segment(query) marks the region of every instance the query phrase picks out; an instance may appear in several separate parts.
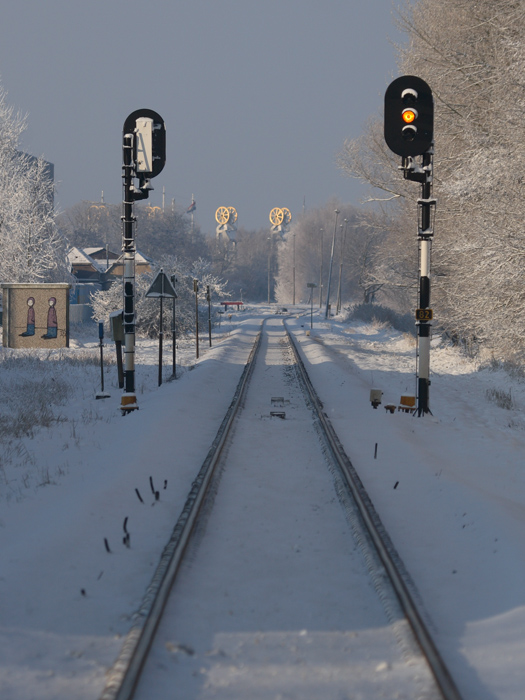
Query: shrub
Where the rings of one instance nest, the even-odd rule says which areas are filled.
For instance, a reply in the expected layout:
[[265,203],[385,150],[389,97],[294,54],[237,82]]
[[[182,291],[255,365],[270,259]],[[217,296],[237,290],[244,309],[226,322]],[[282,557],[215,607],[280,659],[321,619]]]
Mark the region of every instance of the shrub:
[[370,323],[374,322],[388,325],[396,330],[410,335],[415,336],[415,325],[414,318],[409,314],[401,314],[390,308],[381,305],[368,303],[361,303],[353,306],[350,311],[348,320],[358,320]]
[[514,409],[514,402],[512,398],[511,391],[510,389],[507,391],[501,389],[491,388],[486,390],[486,396],[488,400],[493,402],[499,407],[508,410]]

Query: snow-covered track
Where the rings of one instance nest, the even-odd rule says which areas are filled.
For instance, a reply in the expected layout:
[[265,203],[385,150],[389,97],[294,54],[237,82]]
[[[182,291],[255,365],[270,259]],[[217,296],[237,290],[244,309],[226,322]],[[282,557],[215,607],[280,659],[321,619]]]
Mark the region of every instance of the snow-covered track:
[[241,403],[252,372],[261,341],[262,330],[257,336],[229,407],[205,460],[195,480],[169,541],[164,550],[161,559],[143,600],[142,604],[135,616],[134,624],[125,639],[121,652],[110,673],[100,700],[130,700],[133,696],[169,595],[197,520],[215,469],[219,461],[233,422]]
[[[275,441],[283,448],[287,443],[294,445],[293,449],[298,450],[299,446],[298,441],[302,441],[306,430],[309,434],[310,446],[301,451],[305,465],[310,458],[313,464],[319,465],[328,461],[332,475],[337,472],[338,477],[333,477],[339,499],[347,512],[347,517],[349,521],[357,519],[361,519],[357,529],[365,533],[358,546],[359,549],[374,547],[376,552],[373,556],[378,563],[378,569],[381,569],[379,588],[389,589],[385,596],[393,601],[397,598],[394,607],[397,612],[394,616],[396,620],[403,619],[401,609],[407,619],[420,648],[421,653],[413,651],[417,645],[413,642],[413,638],[406,629],[407,623],[403,621],[404,628],[400,635],[410,639],[407,645],[411,657],[420,659],[417,663],[419,668],[425,665],[425,670],[419,674],[429,678],[422,682],[426,688],[436,688],[429,691],[429,696],[424,692],[416,697],[437,698],[439,694],[444,700],[461,700],[459,693],[435,646],[410,592],[410,585],[406,585],[409,578],[402,564],[369,499],[361,482],[344,450],[327,417],[324,408],[315,391],[310,380],[305,366],[301,359],[297,346],[292,336],[279,320],[279,329],[276,329],[276,319],[263,324],[261,331],[258,335],[253,347],[248,361],[245,367],[226,415],[221,424],[220,428],[204,462],[194,482],[181,514],[174,529],[168,544],[165,548],[155,574],[149,586],[141,606],[135,617],[134,623],[124,642],[120,655],[108,676],[106,687],[99,700],[130,700],[136,696],[141,697],[165,697],[166,688],[164,691],[156,689],[157,694],[148,692],[158,681],[158,671],[153,669],[158,668],[159,648],[163,649],[162,653],[166,654],[166,648],[170,649],[170,654],[189,659],[181,667],[180,662],[175,664],[175,670],[183,671],[187,677],[189,673],[187,665],[195,662],[189,660],[198,656],[191,645],[187,645],[185,639],[182,644],[178,638],[174,643],[171,639],[167,642],[163,629],[166,627],[165,610],[167,614],[173,601],[167,602],[176,579],[174,594],[177,599],[177,592],[181,585],[179,574],[187,567],[190,574],[193,567],[192,560],[202,545],[194,544],[200,540],[202,533],[206,530],[208,519],[215,515],[215,507],[212,512],[214,499],[225,491],[229,493],[226,483],[220,485],[222,489],[218,489],[219,480],[226,479],[229,489],[233,488],[233,493],[227,497],[227,503],[241,503],[245,495],[240,486],[237,491],[235,482],[240,476],[238,469],[240,464],[250,461],[251,452],[258,430],[260,434],[261,419],[268,421],[273,425],[275,431],[270,439],[271,443]],[[252,682],[262,684],[266,687],[268,672],[270,676],[269,681],[273,681],[272,674],[280,674],[285,688],[287,682],[290,683],[289,673],[295,676],[301,667],[294,664],[311,663],[316,667],[317,659],[307,662],[297,657],[296,650],[302,644],[303,634],[307,635],[306,631],[293,632],[294,629],[300,629],[289,623],[277,628],[284,630],[277,633],[265,633],[269,636],[279,634],[277,641],[260,642],[266,637],[264,632],[256,633],[254,641],[250,638],[247,642],[247,635],[234,636],[235,640],[234,647],[239,645],[247,647],[246,655],[247,660],[246,665],[250,669],[250,661],[253,650],[250,644],[258,646],[258,653],[262,653],[265,661],[259,666],[255,664],[252,671],[248,671],[248,681],[243,675],[244,662],[234,663],[230,659],[236,659],[235,652],[226,642],[227,653],[223,655],[223,649],[216,647],[210,649],[206,656],[220,659],[215,663],[216,667],[214,673],[218,683],[217,687],[227,694],[216,697],[229,697],[227,690],[229,683],[238,684],[243,688],[242,684],[248,682],[248,687],[251,687]],[[365,617],[366,621],[363,625],[363,621],[360,616],[356,630],[361,625],[365,628],[358,634],[354,635],[351,626],[341,628],[348,631],[342,633],[338,631],[334,632],[338,641],[334,645],[334,651],[330,651],[330,660],[334,653],[342,652],[342,656],[334,666],[343,679],[342,686],[349,680],[352,685],[355,681],[356,669],[367,678],[366,683],[370,677],[374,675],[374,667],[366,668],[366,664],[360,664],[359,658],[352,660],[352,654],[356,655],[356,651],[350,646],[355,643],[349,640],[362,634],[364,641],[355,641],[359,650],[364,642],[363,653],[366,658],[366,644],[375,644],[374,640],[366,642],[366,629],[372,630],[380,628],[380,624],[370,621]],[[202,606],[200,601],[204,598],[198,598],[199,602],[192,601],[191,592],[194,586],[188,583],[187,577],[181,589],[185,592],[180,600],[184,601],[182,605],[195,609],[196,607],[200,608],[200,624],[197,618],[192,618],[189,612],[189,623],[190,627],[201,624],[207,626],[207,615],[204,611],[207,605]],[[352,603],[344,596],[342,583],[346,578],[351,569],[347,570],[341,561],[341,554],[346,548],[345,544],[341,547],[342,540],[335,551],[336,568],[341,570],[337,573],[339,584],[334,584],[337,589],[337,598],[342,594],[344,602],[343,607],[351,607]],[[273,410],[268,415],[262,415],[261,411],[266,414],[266,409],[261,409],[264,399],[259,398],[263,393],[266,398],[269,392],[278,386],[280,387],[280,391],[290,391],[295,398],[290,401],[282,396],[282,406],[278,407],[279,399],[273,395],[272,405]],[[268,509],[263,516],[262,523],[266,523],[271,509],[265,505],[264,498],[260,492],[261,488],[268,487],[267,498],[271,492],[279,491],[284,486],[280,486],[273,481],[267,481],[270,477],[265,476],[265,482],[259,482],[255,488],[260,490],[256,494],[256,498],[261,498],[260,509]],[[247,546],[254,550],[251,556],[257,558],[257,548],[253,548],[248,532],[250,528],[234,515],[228,512],[228,518],[235,520],[235,527],[242,531],[245,526],[247,532],[242,534],[246,539]],[[276,666],[273,660],[276,648],[280,650],[283,646],[287,647],[288,658],[292,657],[292,661],[279,662],[278,671],[271,671]],[[325,545],[341,526],[335,526],[336,530],[328,528],[329,536],[327,541],[326,535],[320,536],[313,548],[317,552],[321,552]],[[357,606],[362,610],[361,605],[367,610],[367,603],[362,602],[361,596],[366,596],[366,590],[359,592],[359,588],[354,589],[355,581],[350,587]],[[244,545],[244,540],[239,541],[234,545],[230,535],[221,535],[221,539],[226,542],[230,539],[230,552],[237,547],[242,549]],[[271,374],[278,367],[285,379],[281,384],[272,383]],[[177,690],[173,696],[182,698],[193,697],[193,693],[186,696],[184,682],[181,687],[178,680]],[[305,480],[305,474],[302,469],[295,477],[295,488],[300,490]],[[326,624],[326,629],[338,630],[330,613],[321,621]],[[264,341],[265,352],[270,354],[265,356],[265,362],[260,361],[256,370],[256,361]],[[204,551],[202,555],[204,559],[214,553],[214,543],[203,547]],[[223,563],[222,558],[219,563],[222,571],[230,566],[232,570],[237,571],[234,558],[229,564]],[[395,682],[405,683],[404,676],[405,671],[401,671],[399,676],[395,676],[396,671],[392,680],[395,688]],[[321,596],[331,595],[325,590],[326,579],[321,574]],[[194,665],[195,670],[190,674],[190,685],[195,682],[191,678],[205,671]],[[304,678],[303,682],[308,684],[308,673],[315,674],[319,671],[308,671],[304,665],[302,671]],[[308,501],[305,505],[305,494],[299,493],[296,500],[302,502],[302,507],[309,506]],[[246,477],[249,483],[255,480],[253,472],[246,471]],[[308,650],[307,646],[297,652],[300,656],[308,657]],[[293,596],[291,601],[278,603],[284,610],[288,604],[294,607]],[[245,629],[254,630],[253,620],[248,622],[247,626],[241,626],[241,631]],[[217,583],[217,589],[219,584],[213,576],[208,573],[203,579]],[[324,559],[319,559],[319,564],[315,564],[317,570],[325,568]],[[156,662],[152,665],[152,660],[148,658],[151,650],[152,654],[156,650]],[[222,528],[216,523],[211,529],[215,532],[222,532]],[[175,616],[175,625],[180,633],[180,617]],[[277,469],[275,473],[278,474],[289,457],[283,457],[284,461]],[[229,477],[230,468],[235,463],[237,471]],[[432,670],[436,683],[437,689],[432,681],[428,668]],[[348,516],[348,503],[352,511],[356,510],[356,515]],[[311,519],[307,509],[303,511],[303,518]],[[378,697],[386,697],[384,689],[379,691]],[[247,502],[253,505],[255,501],[253,497],[248,497]],[[314,478],[314,472],[310,471],[306,480]],[[325,516],[323,515],[314,528],[321,527],[321,522]],[[211,595],[213,587],[200,595]],[[276,459],[269,454],[276,455],[275,451],[267,454],[269,460]],[[319,484],[325,483],[321,481],[314,489],[314,493],[319,493]],[[248,393],[249,382],[255,372],[252,385]],[[276,571],[281,572],[278,562],[274,564]],[[397,626],[391,622],[395,638],[398,634],[393,629]],[[302,619],[302,615],[294,617],[294,622]],[[383,583],[387,576],[392,585]],[[183,613],[186,623],[186,630],[188,623],[188,617]],[[271,330],[265,333],[265,326],[270,326]],[[406,643],[406,639],[400,642],[402,648]],[[170,680],[169,691],[171,696],[171,684],[175,682]],[[223,621],[221,629],[228,628],[228,622],[225,627]],[[296,533],[292,536],[301,538],[301,534]],[[326,650],[320,645],[319,649],[322,653]],[[319,472],[319,466],[315,466],[315,473]],[[191,563],[187,564],[187,554]],[[352,525],[355,537],[356,528]],[[302,408],[297,407],[300,400]],[[224,513],[224,505],[223,503],[221,512]],[[342,642],[341,646],[337,650],[337,645]],[[220,658],[226,658],[224,664]],[[349,532],[342,537],[349,537]],[[390,593],[391,586],[395,593]],[[237,697],[234,692],[230,697]],[[255,679],[250,678],[253,672]],[[241,588],[237,592],[242,595]],[[240,463],[238,454],[241,452]],[[343,680],[346,673],[347,681]],[[311,425],[313,419],[315,428]],[[304,562],[298,566],[304,567]],[[202,578],[202,563],[200,577]],[[257,678],[257,673],[263,674]],[[223,523],[220,516],[218,521]],[[253,526],[260,528],[260,524]],[[246,640],[239,643],[239,639]],[[321,678],[325,672],[321,671]],[[261,572],[265,573],[264,566]],[[320,446],[319,440],[324,444]],[[250,408],[245,408],[248,403]],[[236,453],[237,458],[231,453]],[[340,669],[345,669],[343,674]],[[358,507],[354,509],[354,503]],[[287,504],[284,510],[288,510]],[[315,653],[315,649],[309,653]],[[379,664],[379,668],[385,664]],[[244,693],[238,697],[244,697]],[[376,590],[378,586],[374,583]],[[326,472],[326,465],[323,470]],[[288,488],[289,483],[285,482]],[[199,652],[203,659],[202,652]],[[370,695],[371,698],[377,695]],[[297,519],[296,514],[293,519]],[[279,418],[286,419],[281,421]],[[300,548],[296,551],[301,552]],[[276,554],[272,552],[273,557]],[[366,585],[365,589],[370,587]],[[426,667],[423,657],[426,661]],[[264,663],[268,664],[267,668]],[[182,668],[186,665],[186,669]]]
[[446,665],[433,640],[428,627],[419,611],[418,606],[410,590],[410,578],[359,477],[344,449],[335,431],[313,386],[292,334],[285,328],[303,382],[309,398],[320,424],[329,449],[344,478],[368,533],[389,578],[404,613],[424,656],[428,663],[445,700],[461,700],[461,695]]

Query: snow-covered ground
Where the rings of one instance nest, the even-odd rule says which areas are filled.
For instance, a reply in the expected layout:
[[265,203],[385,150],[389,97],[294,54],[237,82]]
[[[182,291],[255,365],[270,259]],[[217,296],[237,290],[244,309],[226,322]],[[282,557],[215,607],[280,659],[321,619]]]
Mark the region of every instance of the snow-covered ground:
[[[42,356],[42,374],[51,385],[67,373],[69,388],[54,413],[61,419],[3,446],[0,482],[0,696],[3,700],[97,698],[104,684],[105,672],[114,660],[185,498],[186,492],[206,454],[233,393],[262,318],[269,310],[263,306],[233,316],[209,350],[202,342],[203,355],[192,372],[192,347],[178,353],[187,366],[179,380],[156,387],[157,343],[141,343],[137,366],[138,411],[122,418],[114,365],[105,370],[109,399],[96,401],[100,378],[96,364],[77,366],[63,358],[97,347],[96,333],[74,336],[71,349],[61,355]],[[525,385],[499,371],[484,369],[437,339],[432,345],[430,402],[433,415],[420,418],[370,407],[370,388],[383,390],[383,403],[398,404],[401,394],[414,393],[415,349],[411,338],[376,324],[328,322],[315,317],[311,334],[309,314],[288,319],[326,410],[409,571],[432,621],[435,637],[465,698],[480,700],[521,700],[525,683],[525,543],[522,534],[525,518]],[[9,393],[17,391],[17,351],[3,350],[10,360],[0,371],[12,373]],[[126,517],[131,547],[123,546],[123,522]],[[150,476],[161,495],[157,502],[150,491]],[[49,363],[56,374],[49,378]]]
[[[139,700],[165,700],[176,686],[178,698],[206,700],[261,700],[280,698],[339,700],[350,697],[377,700],[439,699],[430,672],[410,635],[393,591],[385,582],[384,570],[367,545],[367,538],[336,470],[328,467],[313,416],[296,373],[291,366],[292,355],[280,317],[272,317],[266,322],[258,357],[227,450],[212,488],[213,508],[208,505],[168,602],[134,699]],[[271,409],[284,410],[285,420],[270,415]]]

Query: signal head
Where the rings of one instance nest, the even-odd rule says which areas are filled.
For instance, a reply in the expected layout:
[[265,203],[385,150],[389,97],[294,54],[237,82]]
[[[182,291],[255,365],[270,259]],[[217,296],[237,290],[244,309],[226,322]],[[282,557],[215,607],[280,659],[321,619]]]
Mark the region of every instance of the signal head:
[[433,136],[433,102],[432,91],[426,82],[417,76],[403,76],[393,81],[389,86],[385,94],[384,134],[387,145],[395,153],[403,157],[419,155],[426,152],[431,147]]

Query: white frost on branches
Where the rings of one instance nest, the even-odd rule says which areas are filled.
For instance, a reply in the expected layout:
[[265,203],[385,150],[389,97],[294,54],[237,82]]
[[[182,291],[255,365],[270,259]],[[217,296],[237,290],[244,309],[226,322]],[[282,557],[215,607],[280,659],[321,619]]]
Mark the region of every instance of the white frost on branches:
[[0,281],[7,283],[36,282],[63,282],[69,280],[66,252],[66,243],[57,231],[53,206],[53,183],[48,174],[46,162],[42,159],[35,159],[19,151],[19,141],[27,120],[8,105],[6,93],[0,85]]
[[[226,290],[226,283],[211,272],[211,262],[200,258],[190,264],[175,257],[167,256],[159,261],[151,272],[139,275],[135,278],[135,296],[136,334],[143,337],[157,337],[159,330],[159,298],[147,298],[145,295],[160,269],[170,278],[175,277],[176,303],[176,324],[179,337],[195,333],[195,294],[193,288],[193,280],[198,279],[199,327],[206,328],[208,308],[206,300],[207,287],[209,286],[211,300],[216,306],[218,300],[229,296]],[[93,319],[104,320],[107,326],[109,325],[109,314],[123,308],[123,291],[121,282],[114,282],[108,291],[97,291],[92,295]],[[172,300],[166,300],[163,311],[163,325],[165,329],[171,327],[172,311]],[[213,313],[212,321],[216,318]]]
[[[523,356],[525,349],[525,330],[519,321],[525,310],[525,234],[522,223],[525,217],[525,89],[525,5],[519,0],[407,0],[399,21],[408,41],[399,50],[399,75],[418,75],[427,81],[433,91],[435,103],[435,121],[434,194],[438,201],[432,259],[432,303],[435,319],[453,336],[489,348],[505,359]],[[396,198],[389,208],[392,215],[390,253],[393,257],[407,245],[407,230],[415,233],[416,199],[419,193],[419,184],[404,181],[397,170],[400,160],[386,149],[382,135],[382,124],[376,121],[359,140],[346,142],[338,163],[346,173],[369,183],[384,200]]]

